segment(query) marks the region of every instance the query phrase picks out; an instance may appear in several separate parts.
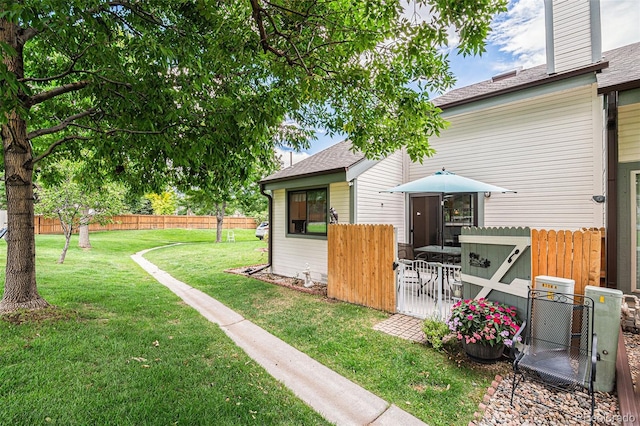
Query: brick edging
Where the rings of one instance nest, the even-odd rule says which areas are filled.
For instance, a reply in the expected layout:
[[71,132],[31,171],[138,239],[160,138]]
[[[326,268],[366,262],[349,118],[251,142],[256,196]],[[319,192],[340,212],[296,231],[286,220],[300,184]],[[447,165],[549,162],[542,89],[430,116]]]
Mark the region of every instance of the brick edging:
[[501,375],[496,375],[490,386],[488,387],[481,403],[479,403],[478,410],[474,414],[474,421],[470,421],[467,426],[478,426],[478,422],[483,418],[487,405],[490,401],[491,398],[495,393],[503,378]]

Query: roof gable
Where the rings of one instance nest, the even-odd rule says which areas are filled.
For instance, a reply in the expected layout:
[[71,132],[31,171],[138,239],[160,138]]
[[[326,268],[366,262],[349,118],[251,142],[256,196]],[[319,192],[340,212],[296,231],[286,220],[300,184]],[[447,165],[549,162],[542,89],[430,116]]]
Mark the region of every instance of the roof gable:
[[329,174],[337,172],[345,172],[366,158],[362,152],[353,152],[350,140],[344,140],[299,162],[277,172],[263,179],[260,183],[266,183],[294,179],[316,175]]

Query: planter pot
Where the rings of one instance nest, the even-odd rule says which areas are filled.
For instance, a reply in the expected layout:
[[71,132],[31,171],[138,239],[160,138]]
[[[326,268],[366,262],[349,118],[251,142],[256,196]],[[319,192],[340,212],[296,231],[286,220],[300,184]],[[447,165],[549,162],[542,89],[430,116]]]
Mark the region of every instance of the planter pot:
[[467,343],[463,340],[462,342],[464,350],[469,357],[474,360],[483,363],[491,363],[496,361],[500,359],[503,355],[505,347],[504,345],[497,345],[493,346],[480,344],[476,343]]

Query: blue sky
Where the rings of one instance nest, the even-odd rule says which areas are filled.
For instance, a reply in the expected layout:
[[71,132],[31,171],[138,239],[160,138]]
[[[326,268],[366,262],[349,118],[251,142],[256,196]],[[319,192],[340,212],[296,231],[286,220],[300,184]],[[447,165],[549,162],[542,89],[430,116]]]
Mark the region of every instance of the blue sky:
[[[489,79],[493,76],[519,67],[528,68],[545,63],[544,0],[510,0],[508,13],[501,14],[494,19],[493,29],[487,41],[486,51],[482,56],[464,57],[455,55],[456,35],[451,33],[449,44],[451,68],[457,80],[455,88],[465,86]],[[602,36],[602,52],[640,41],[640,0],[600,0]],[[294,163],[343,139],[339,136],[331,137],[318,131],[318,139],[312,142],[311,148],[301,153],[293,153]],[[289,154],[285,154],[285,164],[289,165]]]

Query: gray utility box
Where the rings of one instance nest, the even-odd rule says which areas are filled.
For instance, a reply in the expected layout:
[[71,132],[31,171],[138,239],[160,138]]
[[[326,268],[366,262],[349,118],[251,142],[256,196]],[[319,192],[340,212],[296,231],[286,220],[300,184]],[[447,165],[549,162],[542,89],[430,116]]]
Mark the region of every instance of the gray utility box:
[[[535,300],[532,301],[533,305],[532,307],[535,312],[533,328],[536,334],[534,337],[538,343],[538,350],[543,349],[554,350],[560,346],[569,347],[571,339],[573,299],[567,297],[566,304],[566,310],[562,309],[562,312],[554,311],[559,307],[555,304],[544,303],[544,297],[540,304]],[[534,282],[533,289],[537,291],[548,291],[553,293],[568,294],[573,294],[575,286],[575,280],[557,277],[545,276],[536,276]],[[549,342],[545,344],[541,342]]]
[[557,293],[566,294],[574,294],[575,282],[573,279],[562,278],[560,277],[544,276],[536,276],[534,284],[534,290],[540,291],[545,290]]
[[592,286],[585,286],[585,296],[591,298],[594,302],[594,331],[597,336],[597,348],[599,359],[597,363],[595,387],[594,391],[609,392],[613,391],[615,382],[615,371],[620,324],[621,307],[623,294],[620,290],[611,289]]

